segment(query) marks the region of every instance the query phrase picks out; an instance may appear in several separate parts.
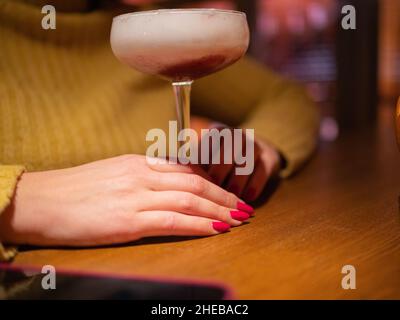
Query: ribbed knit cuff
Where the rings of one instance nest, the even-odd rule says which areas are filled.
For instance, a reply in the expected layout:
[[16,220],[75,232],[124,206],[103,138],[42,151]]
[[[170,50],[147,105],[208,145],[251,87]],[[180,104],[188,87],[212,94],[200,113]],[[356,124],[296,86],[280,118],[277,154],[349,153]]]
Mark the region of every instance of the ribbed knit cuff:
[[[0,214],[2,214],[10,203],[15,191],[16,184],[20,176],[24,171],[24,167],[17,165],[0,165]],[[7,261],[11,259],[16,255],[17,251],[15,247],[4,247],[0,242],[0,261]]]

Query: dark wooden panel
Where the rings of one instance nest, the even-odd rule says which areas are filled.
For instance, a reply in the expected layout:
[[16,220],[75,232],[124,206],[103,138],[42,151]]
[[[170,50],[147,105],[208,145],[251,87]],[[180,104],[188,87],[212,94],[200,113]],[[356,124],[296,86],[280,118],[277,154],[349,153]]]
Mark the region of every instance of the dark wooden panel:
[[338,71],[337,86],[338,90],[337,97],[337,114],[340,125],[345,129],[352,128],[361,128],[374,122],[376,118],[377,92],[377,74],[378,32],[378,0],[347,0],[339,2],[341,6],[348,4],[352,5],[356,8],[357,30],[342,30],[340,18],[338,22],[337,41],[337,63]]

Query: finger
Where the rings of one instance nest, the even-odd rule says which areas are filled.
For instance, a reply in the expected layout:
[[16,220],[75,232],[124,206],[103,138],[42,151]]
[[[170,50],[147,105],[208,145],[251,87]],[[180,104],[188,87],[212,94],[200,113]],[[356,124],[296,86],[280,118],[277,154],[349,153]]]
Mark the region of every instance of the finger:
[[228,208],[238,208],[238,202],[242,201],[235,195],[227,191],[205,179],[204,178],[194,174],[170,173],[160,173],[155,178],[158,182],[154,184],[153,191],[182,191],[189,192],[205,199],[207,199],[215,203]]
[[[233,130],[223,125],[221,126],[216,125],[210,132],[214,133],[208,136],[203,136],[201,146],[203,151],[204,147],[202,143],[207,142],[209,149],[209,164],[207,168],[207,172],[212,179],[214,183],[218,185],[222,185],[225,180],[228,176],[234,166],[233,143],[232,138],[230,139],[228,138],[233,136],[232,135]],[[220,136],[216,140],[215,132]],[[228,133],[228,136],[225,134]]]
[[210,177],[205,170],[202,169],[201,166],[197,165],[190,164],[186,165],[181,165],[183,164],[169,162],[168,160],[163,160],[165,161],[152,161],[148,162],[148,166],[153,170],[159,172],[174,172],[179,173],[196,174],[208,180],[211,180]]
[[[235,166],[235,168],[231,173],[226,184],[227,188],[227,190],[235,194],[239,197],[241,197],[246,186],[251,176],[254,172],[254,171],[247,175],[237,175],[236,172],[236,168],[239,168],[244,166],[246,164]],[[256,166],[258,161],[261,153],[260,146],[259,148],[258,144],[254,144],[254,155],[248,155],[253,157],[252,161],[255,163],[255,168]]]
[[[219,147],[219,159],[218,163],[213,163],[210,161],[207,172],[210,177],[214,183],[218,185],[222,185],[226,178],[227,178],[234,167],[234,159],[232,150],[224,149],[224,145],[218,146],[213,146],[212,151],[213,158],[216,151],[217,152],[216,148]],[[227,157],[225,157],[225,152],[226,154]],[[227,158],[230,157],[230,159]]]
[[142,237],[157,236],[202,236],[215,235],[229,231],[230,226],[226,223],[207,218],[187,215],[172,211],[145,211],[135,214],[135,222],[139,227],[140,233]]
[[247,220],[250,216],[249,214],[240,211],[235,208],[228,208],[188,192],[174,191],[161,191],[157,192],[152,192],[151,198],[151,202],[148,203],[144,209],[145,211],[164,210],[173,211],[195,216],[200,216],[225,222],[233,226],[237,226],[241,225],[243,221]]
[[251,175],[237,175],[234,170],[233,170],[228,180],[226,189],[239,197],[241,197],[246,185],[250,179]]
[[270,171],[267,167],[266,163],[262,160],[263,156],[261,156],[260,161],[257,162],[255,169],[249,180],[245,189],[243,195],[244,200],[250,202],[256,200],[260,195],[267,183],[270,175]]
[[234,168],[234,164],[210,164],[208,170],[207,174],[210,176],[211,180],[212,181],[217,185],[223,185],[224,182]]

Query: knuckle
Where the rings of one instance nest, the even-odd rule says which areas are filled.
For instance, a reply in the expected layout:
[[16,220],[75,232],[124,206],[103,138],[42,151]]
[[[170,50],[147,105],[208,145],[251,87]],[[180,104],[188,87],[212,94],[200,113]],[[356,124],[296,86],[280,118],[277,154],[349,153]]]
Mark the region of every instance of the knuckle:
[[123,171],[123,173],[127,175],[131,175],[136,172],[135,168],[135,166],[137,170],[137,165],[135,162],[134,158],[130,155],[125,155],[123,160],[120,162],[120,166]]
[[148,177],[150,172],[149,173],[149,168],[143,166],[142,164],[135,155],[127,155],[122,157],[126,157],[124,161],[120,163],[120,170],[122,170],[122,175],[127,176],[132,179],[136,177],[142,179]]
[[133,154],[126,154],[119,156],[118,159],[119,160],[121,164],[126,165],[130,165],[135,162],[136,162],[137,158],[137,156]]
[[167,213],[166,213],[163,218],[163,227],[165,230],[169,230],[172,231],[176,230],[177,226],[176,215],[171,212]]
[[187,211],[191,211],[192,210],[196,207],[196,202],[195,197],[188,193],[183,193],[179,200],[179,205],[180,209]]
[[126,195],[131,193],[134,188],[134,181],[129,176],[125,175],[120,175],[122,176],[117,177],[111,181],[109,181],[109,190],[113,192],[115,196],[116,195]]
[[220,220],[221,221],[226,221],[228,219],[227,210],[226,208],[221,206],[217,206],[216,211],[215,209],[216,215],[216,219]]
[[207,189],[207,183],[204,179],[199,176],[195,175],[190,175],[188,179],[189,180],[188,182],[190,190],[194,193],[199,195],[203,195],[206,193]]
[[228,207],[233,208],[237,207],[236,206],[236,197],[233,193],[227,192],[225,190],[223,197],[224,204]]

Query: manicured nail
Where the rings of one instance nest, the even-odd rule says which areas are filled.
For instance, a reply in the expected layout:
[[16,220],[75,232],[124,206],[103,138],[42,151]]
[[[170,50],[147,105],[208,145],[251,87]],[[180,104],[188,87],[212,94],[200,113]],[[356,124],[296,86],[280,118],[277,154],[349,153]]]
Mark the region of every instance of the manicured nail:
[[239,211],[243,211],[247,213],[252,214],[254,213],[254,208],[247,204],[243,202],[237,202],[237,208]]
[[222,222],[213,222],[212,225],[215,231],[216,230],[217,232],[224,233],[226,232],[229,231],[230,227],[230,225],[226,223]]
[[237,195],[238,195],[239,191],[239,186],[235,184],[228,186],[228,191],[229,191],[234,194]]
[[231,217],[236,220],[240,221],[244,221],[249,219],[250,215],[248,213],[241,211],[230,211]]
[[246,201],[251,201],[255,200],[255,190],[254,188],[250,188],[245,192],[244,196],[243,196]]

